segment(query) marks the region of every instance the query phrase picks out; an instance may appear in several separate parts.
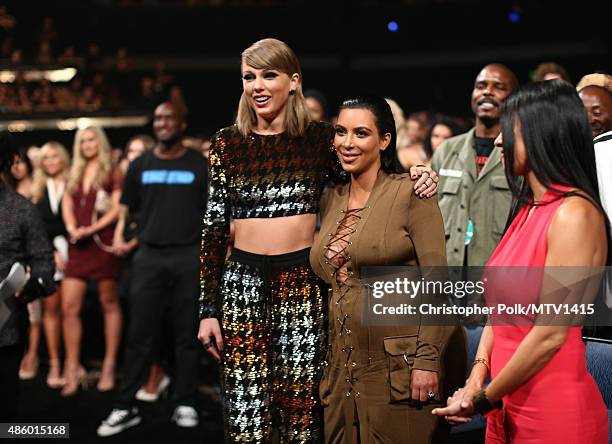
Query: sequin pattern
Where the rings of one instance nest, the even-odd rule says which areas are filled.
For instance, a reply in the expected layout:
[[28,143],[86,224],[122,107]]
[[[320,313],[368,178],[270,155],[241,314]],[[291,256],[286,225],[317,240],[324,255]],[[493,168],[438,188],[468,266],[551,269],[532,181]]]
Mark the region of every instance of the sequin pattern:
[[[223,365],[224,415],[226,438],[229,442],[252,443],[270,442],[274,429],[278,429],[281,443],[317,443],[321,436],[321,418],[317,392],[322,353],[326,340],[325,314],[327,309],[323,284],[310,269],[306,251],[292,263],[277,264],[269,257],[249,254],[251,261],[243,261],[234,253],[226,265],[222,281],[223,304],[222,321],[225,348]],[[252,261],[255,256],[262,259]]]
[[215,134],[209,156],[209,174],[210,188],[208,204],[203,224],[202,246],[200,258],[201,267],[200,278],[201,291],[199,312],[200,318],[217,317],[220,303],[218,291],[229,238],[230,219],[283,217],[318,212],[321,194],[326,182],[341,175],[341,168],[331,146],[333,133],[331,126],[320,122],[311,122],[303,137],[291,137],[286,133],[268,136],[253,134],[243,137],[235,125],[224,129]]

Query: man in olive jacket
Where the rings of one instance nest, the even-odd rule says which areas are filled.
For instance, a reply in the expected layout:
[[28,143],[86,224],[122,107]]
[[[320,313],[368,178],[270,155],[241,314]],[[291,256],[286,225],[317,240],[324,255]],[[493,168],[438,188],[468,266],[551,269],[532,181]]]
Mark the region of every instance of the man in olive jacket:
[[439,193],[439,205],[443,216],[445,229],[448,266],[484,266],[500,240],[509,214],[511,199],[511,195],[501,161],[502,151],[493,144],[500,131],[501,104],[518,86],[517,78],[511,70],[501,64],[491,64],[484,67],[476,78],[471,100],[471,106],[476,118],[475,127],[463,134],[449,139],[437,148],[432,159],[432,167],[440,176]]

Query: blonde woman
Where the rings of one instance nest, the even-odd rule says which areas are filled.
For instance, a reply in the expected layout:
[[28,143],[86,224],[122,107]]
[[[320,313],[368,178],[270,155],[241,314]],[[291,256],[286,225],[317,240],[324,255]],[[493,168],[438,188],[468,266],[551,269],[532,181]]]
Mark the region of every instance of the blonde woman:
[[[310,269],[309,253],[313,240],[320,197],[326,181],[341,169],[331,149],[333,132],[329,124],[311,121],[302,91],[301,69],[294,52],[284,43],[275,39],[263,39],[243,51],[241,68],[243,92],[240,100],[236,125],[220,130],[213,138],[209,158],[211,191],[205,216],[201,255],[200,340],[207,351],[222,363],[226,442],[268,443],[278,432],[280,443],[317,443],[321,437],[321,412],[317,394],[320,367],[325,354],[326,334],[327,293],[324,284]],[[415,188],[421,196],[435,191],[422,184],[435,185],[428,171]],[[230,218],[234,218],[235,240],[231,255],[225,260],[230,237]]]
[[407,170],[413,166],[422,165],[426,164],[426,158],[420,148],[414,144],[409,135],[409,127],[408,120],[405,118],[403,110],[395,100],[389,98],[385,98],[391,109],[395,123],[395,128],[397,136],[397,153],[398,159],[403,168]]
[[52,141],[44,144],[40,151],[40,162],[34,171],[31,192],[31,200],[37,207],[42,217],[50,244],[53,248],[56,271],[54,278],[58,284],[58,290],[50,296],[42,300],[44,305],[43,324],[49,355],[49,372],[47,378],[47,385],[51,388],[57,388],[62,387],[65,381],[61,374],[60,358],[61,324],[61,287],[59,283],[62,279],[68,252],[68,243],[66,237],[66,232],[61,212],[62,202],[70,166],[70,160],[66,148],[58,142]]
[[400,149],[407,147],[411,144],[411,142],[408,136],[408,130],[406,121],[405,116],[403,110],[396,101],[390,98],[385,98],[391,109],[395,123],[395,127],[397,136],[397,147]]
[[74,395],[86,380],[86,372],[80,364],[80,347],[82,332],[80,313],[86,289],[86,283],[89,279],[97,281],[99,297],[104,317],[105,343],[105,355],[97,390],[108,391],[115,387],[115,365],[122,327],[122,314],[118,300],[117,282],[120,270],[120,259],[112,253],[113,230],[118,216],[121,188],[120,177],[111,167],[111,147],[103,130],[97,127],[89,127],[76,132],[73,150],[73,162],[63,203],[62,212],[69,239],[69,257],[62,286],[62,305],[63,329],[66,355],[65,370],[66,383],[62,392],[63,397]]

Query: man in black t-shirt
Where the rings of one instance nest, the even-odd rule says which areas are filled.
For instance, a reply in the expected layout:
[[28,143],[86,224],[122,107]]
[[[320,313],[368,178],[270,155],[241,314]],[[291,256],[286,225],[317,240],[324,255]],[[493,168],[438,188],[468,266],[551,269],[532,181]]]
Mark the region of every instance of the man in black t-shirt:
[[[133,259],[132,278],[129,295],[130,322],[128,326],[124,375],[113,410],[97,429],[98,436],[111,436],[139,423],[141,419],[134,403],[134,398],[150,367],[155,339],[160,328],[164,307],[170,306],[174,326],[175,354],[175,380],[171,398],[175,406],[172,420],[181,427],[194,427],[199,423],[195,407],[195,388],[197,377],[197,364],[200,349],[197,342],[197,304],[199,285],[199,246],[202,216],[206,207],[207,189],[207,161],[200,154],[183,146],[182,138],[186,125],[185,114],[172,103],[166,102],[156,107],[153,126],[158,142],[155,148],[133,161],[126,175],[121,202],[122,218],[130,212],[139,214],[137,236],[140,246]],[[116,239],[116,243],[121,244],[122,239]]]

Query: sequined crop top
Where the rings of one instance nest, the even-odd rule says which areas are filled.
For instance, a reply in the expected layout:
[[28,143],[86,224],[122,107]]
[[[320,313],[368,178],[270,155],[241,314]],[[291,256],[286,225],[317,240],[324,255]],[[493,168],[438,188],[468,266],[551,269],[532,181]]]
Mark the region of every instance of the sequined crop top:
[[252,133],[244,137],[235,125],[221,130],[214,135],[209,153],[209,200],[204,219],[200,260],[200,318],[217,317],[219,300],[218,294],[230,232],[230,219],[259,218],[274,218],[319,212],[319,200],[326,182],[339,176],[342,170],[332,147],[333,128],[325,123],[311,121],[303,137],[292,137],[286,133],[275,135],[259,135]]

